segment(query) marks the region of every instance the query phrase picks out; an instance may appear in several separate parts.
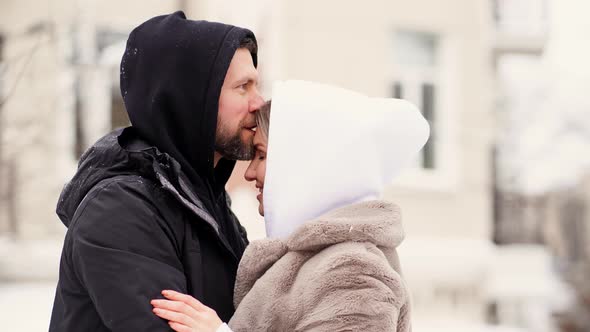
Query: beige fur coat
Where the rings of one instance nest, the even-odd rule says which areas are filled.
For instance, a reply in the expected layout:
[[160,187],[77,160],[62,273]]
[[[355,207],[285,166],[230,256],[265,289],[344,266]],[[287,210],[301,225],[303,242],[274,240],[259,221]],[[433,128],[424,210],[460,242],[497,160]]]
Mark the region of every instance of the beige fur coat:
[[285,241],[268,239],[252,242],[246,250],[239,267],[235,290],[234,303],[237,309],[228,326],[235,332],[248,331],[380,331],[410,331],[410,309],[408,289],[402,279],[396,249],[404,237],[398,206],[382,201],[371,201],[348,206],[334,210],[304,225]]

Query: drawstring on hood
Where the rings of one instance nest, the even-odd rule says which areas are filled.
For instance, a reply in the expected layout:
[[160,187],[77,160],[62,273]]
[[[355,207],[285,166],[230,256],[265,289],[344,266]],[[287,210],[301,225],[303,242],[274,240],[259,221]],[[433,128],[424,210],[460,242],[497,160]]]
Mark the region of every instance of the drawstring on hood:
[[355,92],[323,84],[300,81],[275,82],[273,90],[264,193],[265,223],[268,237],[285,239],[304,223],[336,208],[354,203],[378,198],[386,185],[390,184],[396,174],[416,156],[429,137],[429,125],[416,107],[407,101],[397,99],[371,98]]

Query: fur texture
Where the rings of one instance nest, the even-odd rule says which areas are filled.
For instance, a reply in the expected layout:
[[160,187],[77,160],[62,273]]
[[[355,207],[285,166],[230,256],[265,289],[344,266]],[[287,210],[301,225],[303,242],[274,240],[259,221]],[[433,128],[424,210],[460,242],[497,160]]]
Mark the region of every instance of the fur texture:
[[396,248],[404,238],[399,207],[383,201],[371,201],[347,206],[330,212],[305,224],[285,241],[267,239],[254,242],[247,248],[239,266],[234,299],[237,310],[229,324],[234,332],[247,331],[392,331],[410,332],[409,297],[408,290],[401,277]]

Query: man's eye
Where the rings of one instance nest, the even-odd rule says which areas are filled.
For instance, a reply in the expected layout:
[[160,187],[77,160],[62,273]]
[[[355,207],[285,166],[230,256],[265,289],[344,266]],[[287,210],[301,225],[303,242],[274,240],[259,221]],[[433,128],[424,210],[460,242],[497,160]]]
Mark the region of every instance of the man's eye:
[[265,155],[261,155],[263,154],[259,155],[258,160],[262,160],[261,161],[265,159]]

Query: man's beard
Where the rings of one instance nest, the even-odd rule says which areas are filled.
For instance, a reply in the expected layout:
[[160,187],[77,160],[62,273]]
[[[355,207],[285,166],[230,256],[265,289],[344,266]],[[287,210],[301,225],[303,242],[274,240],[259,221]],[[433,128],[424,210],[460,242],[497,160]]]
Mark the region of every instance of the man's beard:
[[240,123],[238,129],[233,133],[224,127],[218,126],[217,131],[215,145],[215,150],[221,154],[225,159],[234,160],[250,160],[253,158],[255,151],[252,140],[251,138],[248,142],[243,142],[241,136],[241,132],[244,128],[242,123]]

